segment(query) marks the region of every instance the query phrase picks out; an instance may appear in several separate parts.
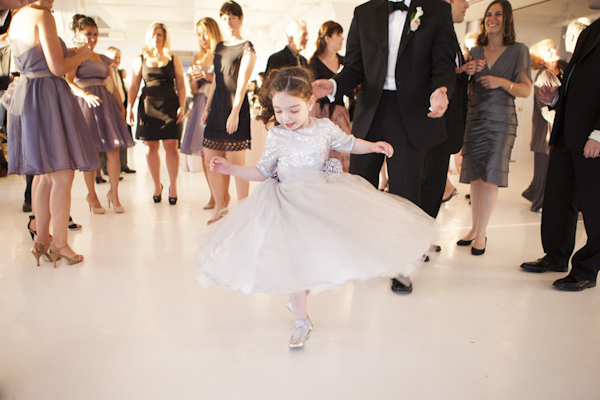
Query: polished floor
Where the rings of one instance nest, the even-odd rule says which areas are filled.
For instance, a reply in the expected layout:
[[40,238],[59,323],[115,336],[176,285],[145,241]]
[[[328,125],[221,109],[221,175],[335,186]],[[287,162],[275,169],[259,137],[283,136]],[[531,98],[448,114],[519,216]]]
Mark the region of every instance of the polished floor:
[[[245,295],[215,287],[204,289],[195,281],[193,269],[196,235],[212,214],[201,209],[209,197],[203,173],[180,173],[178,204],[153,204],[151,183],[141,144],[130,150],[131,166],[139,171],[134,175],[125,175],[119,189],[126,213],[89,214],[82,174],[77,173],[73,191],[72,215],[84,228],[69,235],[72,247],[86,256],[85,263],[70,266],[62,262],[56,270],[47,262],[38,268],[30,252],[32,242],[25,228],[27,215],[21,212],[24,179],[15,175],[0,179],[0,399],[35,400],[228,399],[598,399],[600,394],[600,287],[573,294],[554,290],[550,284],[564,273],[530,274],[520,271],[519,263],[542,256],[539,234],[540,215],[529,211],[529,204],[519,195],[529,182],[532,166],[529,162],[511,164],[510,187],[501,191],[489,229],[487,253],[477,258],[454,244],[468,228],[470,217],[466,185],[458,185],[460,195],[444,205],[439,218],[441,253],[431,255],[431,261],[421,268],[412,295],[393,295],[385,278],[350,285],[309,297],[309,312],[315,327],[305,349],[292,351],[286,346],[293,331],[293,318],[284,306],[285,296]],[[104,205],[108,185],[96,185]],[[586,239],[583,224],[579,223],[578,246]],[[165,192],[169,182],[163,169]]]

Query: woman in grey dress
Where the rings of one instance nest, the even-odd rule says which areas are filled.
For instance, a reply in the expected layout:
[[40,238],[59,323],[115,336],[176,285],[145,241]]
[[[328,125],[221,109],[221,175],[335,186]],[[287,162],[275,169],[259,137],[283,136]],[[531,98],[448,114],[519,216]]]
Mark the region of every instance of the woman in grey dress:
[[559,64],[559,56],[553,40],[545,39],[533,45],[530,50],[533,65],[532,69],[539,70],[534,81],[534,98],[532,120],[532,137],[530,148],[534,153],[534,173],[532,181],[528,188],[521,195],[531,202],[531,212],[542,212],[546,177],[549,159],[549,141],[555,114],[555,110],[550,110],[548,106],[542,103],[538,97],[540,88],[544,86],[555,87],[560,86],[560,78],[565,70]]
[[460,182],[471,184],[472,218],[472,228],[457,244],[462,247],[472,245],[471,251],[473,255],[480,255],[485,252],[487,227],[496,202],[499,187],[506,187],[508,183],[508,166],[517,128],[517,121],[514,97],[528,97],[532,86],[530,69],[531,61],[527,47],[523,44],[515,42],[515,35],[511,3],[505,0],[495,0],[488,7],[485,13],[477,43],[470,53],[473,59],[486,59],[486,65],[482,71],[474,75],[472,90],[469,99],[465,137],[463,149],[463,160]]

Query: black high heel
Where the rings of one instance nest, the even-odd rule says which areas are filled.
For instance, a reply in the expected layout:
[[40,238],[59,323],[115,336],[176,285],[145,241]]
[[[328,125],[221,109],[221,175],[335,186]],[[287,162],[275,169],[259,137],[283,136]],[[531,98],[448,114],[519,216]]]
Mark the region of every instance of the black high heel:
[[487,238],[486,236],[485,244],[483,249],[478,249],[474,247],[471,247],[471,254],[477,256],[482,255],[485,253],[487,242]]
[[68,229],[71,230],[80,230],[82,227],[83,226],[74,222],[71,216],[69,216],[69,222]]
[[35,215],[29,215],[29,221],[27,224],[27,229],[29,232],[31,236],[31,239],[34,240],[34,238],[37,233],[36,231],[30,228],[30,225],[33,220],[35,220]]
[[153,196],[153,201],[156,203],[160,203],[162,199],[162,194],[163,186],[161,183],[161,190],[159,195],[157,196]]
[[470,246],[474,239],[468,240],[464,240],[462,239],[457,242],[458,247],[459,246]]
[[[170,205],[176,205],[177,201],[177,196],[173,197],[170,197],[169,195],[168,200]],[[172,187],[169,187],[169,194],[170,192],[170,188]]]

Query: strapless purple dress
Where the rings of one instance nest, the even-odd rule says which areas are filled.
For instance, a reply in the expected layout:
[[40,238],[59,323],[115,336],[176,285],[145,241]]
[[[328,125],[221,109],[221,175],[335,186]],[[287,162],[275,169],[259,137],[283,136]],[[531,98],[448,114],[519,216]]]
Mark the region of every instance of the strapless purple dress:
[[86,91],[100,98],[103,102],[97,107],[89,107],[83,98],[79,97],[76,98],[80,106],[84,116],[88,124],[88,128],[98,144],[98,151],[104,152],[121,147],[130,147],[134,145],[133,140],[127,128],[125,121],[122,117],[115,99],[112,94],[108,91],[104,85],[104,80],[109,76],[110,70],[110,65],[113,61],[104,55],[100,55],[102,62],[88,60],[81,63],[76,72],[74,82]]
[[204,131],[205,125],[201,124],[201,119],[207,100],[204,90],[206,85],[210,85],[211,84],[203,79],[198,82],[199,91],[194,101],[192,109],[190,113],[181,146],[180,152],[189,155],[197,155],[204,156],[203,143],[204,137]]
[[[80,170],[84,171],[95,170],[100,167],[100,159],[95,145],[80,108],[65,80],[55,76],[46,76],[51,74],[41,46],[39,44],[13,59],[22,76],[33,76],[27,80],[23,109],[20,115],[8,114],[8,140],[9,174],[36,175],[65,170]],[[64,55],[67,47],[61,42]],[[36,75],[47,75],[43,77],[32,77]]]

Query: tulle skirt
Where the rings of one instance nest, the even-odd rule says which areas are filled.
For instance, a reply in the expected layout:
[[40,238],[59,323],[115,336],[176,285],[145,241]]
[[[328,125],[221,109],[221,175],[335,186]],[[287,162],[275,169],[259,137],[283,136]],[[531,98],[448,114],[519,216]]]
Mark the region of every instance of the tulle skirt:
[[333,182],[328,182],[321,171],[296,171],[281,182],[273,177],[257,186],[250,197],[241,202],[233,212],[203,230],[199,237],[199,247],[195,267],[198,280],[206,287],[211,283],[249,294],[254,293],[285,294],[306,290],[318,291],[331,285],[340,285],[353,280],[363,280],[380,276],[409,276],[414,273],[431,245],[435,221],[411,202],[398,196],[378,191],[363,178],[345,173]]

